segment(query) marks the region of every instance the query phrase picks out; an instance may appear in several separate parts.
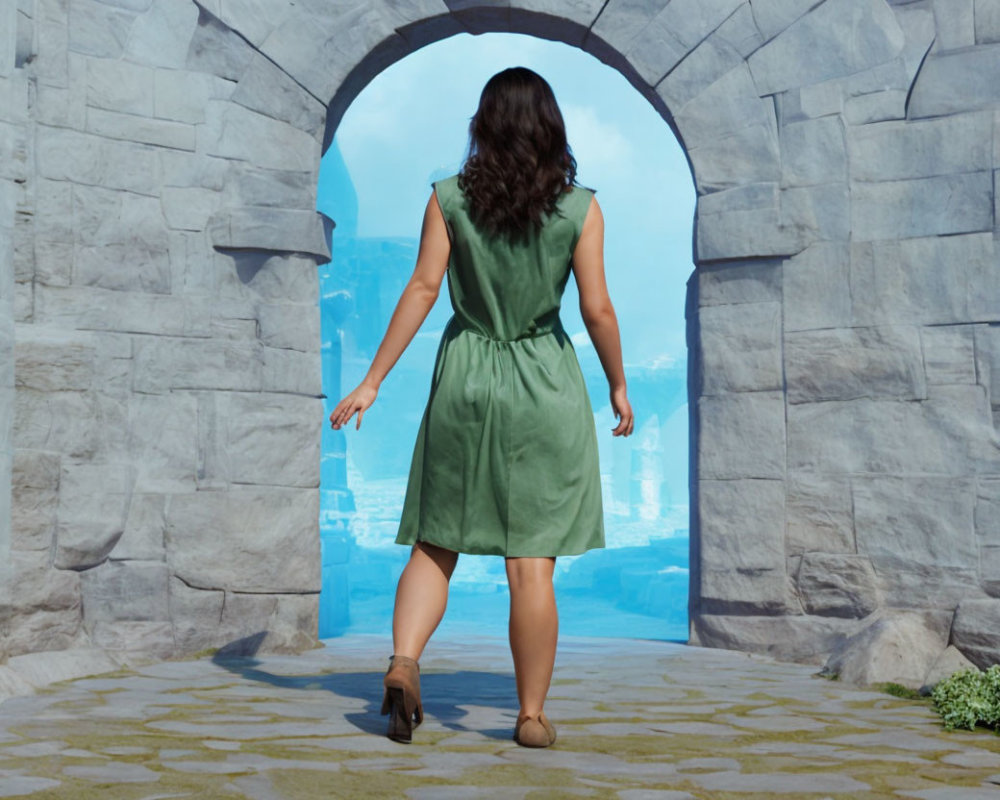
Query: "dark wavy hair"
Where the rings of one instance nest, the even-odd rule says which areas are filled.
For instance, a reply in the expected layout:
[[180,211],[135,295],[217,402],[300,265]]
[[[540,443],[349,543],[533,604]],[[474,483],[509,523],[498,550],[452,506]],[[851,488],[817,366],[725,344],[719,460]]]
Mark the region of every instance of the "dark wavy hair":
[[458,185],[468,201],[470,217],[476,225],[491,235],[519,239],[526,238],[530,231],[542,227],[545,215],[554,212],[560,195],[576,182],[577,164],[567,140],[563,117],[549,83],[533,70],[519,66],[506,69],[492,76],[482,90],[478,108],[470,122],[468,155],[458,175]]

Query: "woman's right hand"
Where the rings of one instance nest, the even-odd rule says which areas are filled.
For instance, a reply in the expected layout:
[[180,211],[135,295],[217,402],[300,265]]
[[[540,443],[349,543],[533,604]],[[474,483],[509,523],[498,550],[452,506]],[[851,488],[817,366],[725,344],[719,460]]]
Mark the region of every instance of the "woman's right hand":
[[625,386],[619,388],[615,388],[610,391],[610,400],[612,408],[615,414],[619,419],[618,425],[612,430],[613,436],[628,436],[633,432],[634,426],[634,417],[631,406],[627,398],[627,394]]

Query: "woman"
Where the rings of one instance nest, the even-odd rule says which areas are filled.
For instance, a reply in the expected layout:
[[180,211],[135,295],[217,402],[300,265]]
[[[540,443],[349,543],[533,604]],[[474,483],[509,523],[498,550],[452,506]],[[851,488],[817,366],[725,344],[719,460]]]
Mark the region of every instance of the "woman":
[[338,430],[356,413],[358,429],[382,382],[433,307],[446,271],[453,312],[439,345],[429,396],[416,441],[396,543],[413,546],[397,587],[393,623],[394,653],[384,679],[383,714],[390,714],[388,737],[407,743],[422,720],[418,659],[443,616],[458,553],[504,555],[510,591],[509,633],[520,707],[513,738],[523,746],[546,747],[555,742],[556,732],[542,710],[554,667],[558,621],[552,578],[556,557],[605,546],[599,463],[593,412],[575,351],[559,320],[560,302],[571,268],[578,286],[581,314],[609,381],[611,406],[619,421],[612,434],[630,436],[635,423],[626,392],[617,319],[606,289],[603,260],[603,217],[593,191],[575,185],[576,163],[566,139],[563,119],[549,84],[532,70],[518,66],[499,72],[487,82],[470,125],[470,152],[460,172],[437,182],[425,209],[418,260],[364,381],[337,404],[329,419]]

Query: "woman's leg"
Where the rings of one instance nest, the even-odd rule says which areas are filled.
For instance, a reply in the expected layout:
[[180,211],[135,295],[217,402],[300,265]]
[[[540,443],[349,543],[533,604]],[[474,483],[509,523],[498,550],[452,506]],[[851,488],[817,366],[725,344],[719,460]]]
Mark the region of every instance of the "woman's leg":
[[393,620],[393,636],[394,654],[407,656],[419,661],[425,645],[443,617],[447,603],[449,582],[457,562],[458,553],[423,541],[418,541],[412,548],[410,558],[400,577],[396,590]]
[[510,557],[505,559],[510,592],[509,638],[514,662],[518,696],[521,708],[519,717],[535,716],[542,710],[552,677],[558,634],[558,616],[552,579],[555,563],[555,557]]

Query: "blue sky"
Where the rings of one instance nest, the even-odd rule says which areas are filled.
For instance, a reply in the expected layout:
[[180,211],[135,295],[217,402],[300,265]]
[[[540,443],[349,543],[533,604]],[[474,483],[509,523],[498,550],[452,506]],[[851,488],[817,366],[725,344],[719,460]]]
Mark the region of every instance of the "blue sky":
[[[605,266],[610,295],[618,313],[626,365],[668,363],[685,360],[684,299],[686,280],[693,270],[691,246],[695,193],[687,160],[668,125],[619,73],[576,47],[523,35],[498,34],[459,34],[423,48],[380,73],[351,104],[335,135],[358,195],[358,235],[419,237],[423,211],[431,192],[430,181],[458,171],[466,152],[468,123],[477,106],[482,88],[492,74],[511,66],[526,66],[538,72],[551,84],[565,119],[569,141],[578,163],[578,182],[596,189],[605,219]],[[578,317],[575,285],[570,280],[564,297],[563,319],[578,348],[591,346]],[[336,220],[336,210],[325,208],[322,174],[317,205]],[[446,290],[438,301],[448,303]]]

